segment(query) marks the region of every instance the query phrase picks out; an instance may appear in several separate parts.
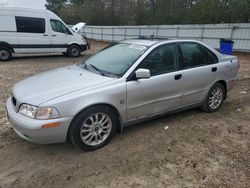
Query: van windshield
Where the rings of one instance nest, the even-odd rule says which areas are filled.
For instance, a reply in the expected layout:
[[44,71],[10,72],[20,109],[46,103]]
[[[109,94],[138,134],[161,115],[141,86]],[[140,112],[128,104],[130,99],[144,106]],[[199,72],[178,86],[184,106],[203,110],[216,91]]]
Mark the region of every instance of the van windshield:
[[107,73],[107,74],[119,77],[123,76],[125,73],[147,49],[147,47],[143,45],[132,44],[120,43],[116,43],[109,46],[96,54],[85,61],[85,65],[92,68],[101,73]]

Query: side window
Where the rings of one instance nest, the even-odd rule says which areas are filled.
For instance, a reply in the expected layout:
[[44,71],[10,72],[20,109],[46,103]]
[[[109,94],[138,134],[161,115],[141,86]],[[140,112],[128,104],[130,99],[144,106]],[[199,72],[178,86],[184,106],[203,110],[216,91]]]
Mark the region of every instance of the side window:
[[62,31],[61,22],[58,20],[50,20],[51,27],[53,31],[62,33]]
[[62,32],[68,34],[69,34],[68,28],[62,23],[61,22]]
[[217,62],[217,57],[209,51],[211,53],[208,53],[208,49],[205,50],[205,46],[204,48],[199,45],[200,44],[194,43],[182,43],[180,45],[183,57],[184,68],[190,68],[215,63]]
[[22,17],[15,17],[17,29],[17,32],[32,33],[45,33],[45,19],[41,18]]
[[209,64],[218,63],[218,59],[216,55],[208,49],[206,47],[202,46],[202,47],[207,54],[208,56],[208,62]]
[[59,20],[55,20],[51,19],[50,22],[51,27],[53,31],[62,33],[71,34],[67,27],[60,21]]
[[139,66],[138,68],[142,68],[149,69],[151,73],[152,76],[158,75],[166,73],[175,71],[178,69],[179,57],[178,49],[176,45],[177,44],[168,44],[159,47],[150,53],[143,61]]

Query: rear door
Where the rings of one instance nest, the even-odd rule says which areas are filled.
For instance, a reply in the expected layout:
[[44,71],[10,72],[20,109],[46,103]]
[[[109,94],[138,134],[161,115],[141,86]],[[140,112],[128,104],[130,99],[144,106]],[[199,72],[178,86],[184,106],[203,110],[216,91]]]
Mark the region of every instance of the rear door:
[[16,46],[15,47],[19,53],[41,53],[39,52],[45,53],[43,52],[49,53],[51,50],[51,39],[49,36],[49,32],[46,26],[46,22],[45,18],[39,17],[38,17],[37,17],[15,16],[16,25],[17,29],[18,37],[18,45]]
[[[2,9],[1,8],[0,15],[0,23],[6,23],[4,24],[0,24],[0,43],[4,42],[9,44],[12,46],[16,46],[18,43],[18,39],[16,29],[15,20],[14,11],[12,10],[6,9],[8,10]],[[14,50],[16,51],[15,47]]]
[[178,48],[176,44],[167,44],[159,47],[152,51],[141,63],[135,70],[140,68],[149,69],[151,73],[151,78],[147,79],[143,79],[137,80],[132,78],[127,81],[127,115],[129,120],[137,118],[159,114],[178,107],[181,101],[182,89],[183,82],[182,81],[182,72],[179,68],[179,53]]
[[208,49],[200,44],[193,42],[185,42],[179,44],[182,53],[183,65],[183,92],[182,105],[189,105],[197,103],[202,101],[206,96],[213,83],[216,81],[218,73],[218,60],[216,55]]

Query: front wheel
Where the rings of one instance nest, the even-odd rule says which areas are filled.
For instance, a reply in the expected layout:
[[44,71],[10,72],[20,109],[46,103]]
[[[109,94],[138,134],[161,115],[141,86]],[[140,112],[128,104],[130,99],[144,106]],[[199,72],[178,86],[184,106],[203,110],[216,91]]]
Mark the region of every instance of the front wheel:
[[90,151],[98,149],[106,145],[111,139],[115,132],[117,125],[117,118],[115,113],[110,107],[106,106],[93,106],[83,111],[78,115],[76,117],[73,121],[70,127],[69,132],[69,136],[70,142],[74,145],[83,149],[86,150]]
[[71,45],[68,49],[67,54],[71,57],[79,57],[81,53],[80,47],[76,45]]
[[201,109],[207,112],[214,112],[218,111],[221,106],[222,105],[225,98],[226,93],[225,88],[221,83],[218,83],[214,84],[208,93],[208,94]]
[[1,61],[5,61],[10,60],[12,56],[12,52],[8,49],[7,48],[4,48],[0,49],[0,59]]

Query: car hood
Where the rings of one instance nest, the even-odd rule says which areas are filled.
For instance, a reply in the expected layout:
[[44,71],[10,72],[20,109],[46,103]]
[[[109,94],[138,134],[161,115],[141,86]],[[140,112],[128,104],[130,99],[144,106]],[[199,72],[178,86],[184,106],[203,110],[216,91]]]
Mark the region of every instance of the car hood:
[[85,23],[81,22],[77,24],[72,27],[72,30],[77,33],[83,28],[85,28],[83,27],[87,24]]
[[116,78],[105,77],[82,68],[82,67],[75,65],[72,66],[64,67],[39,74],[25,79],[21,81],[14,85],[12,92],[15,98],[21,103],[25,103],[35,105],[37,106],[42,103],[59,97],[82,89],[85,89],[106,83],[116,79]]

